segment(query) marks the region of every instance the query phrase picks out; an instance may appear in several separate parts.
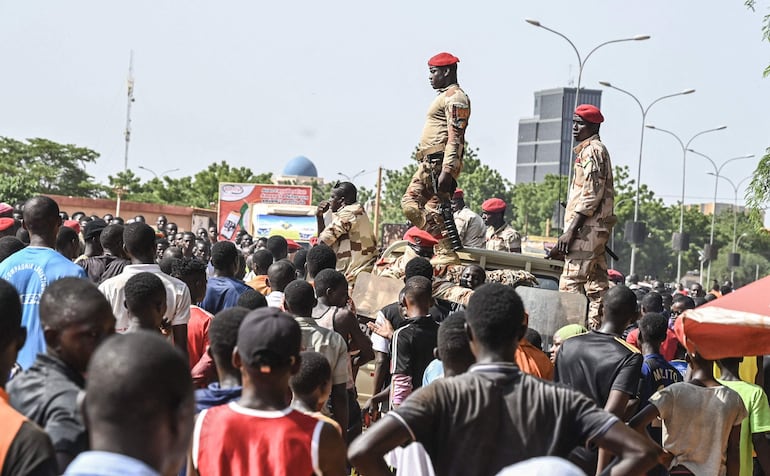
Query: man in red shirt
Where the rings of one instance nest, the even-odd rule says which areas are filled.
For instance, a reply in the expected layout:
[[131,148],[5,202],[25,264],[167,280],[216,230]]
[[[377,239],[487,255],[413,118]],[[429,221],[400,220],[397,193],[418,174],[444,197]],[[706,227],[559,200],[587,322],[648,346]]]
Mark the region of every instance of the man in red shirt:
[[193,474],[208,476],[226,475],[281,476],[300,474],[317,474],[341,476],[345,474],[345,447],[341,436],[333,426],[290,408],[289,379],[299,371],[302,336],[299,326],[292,316],[273,308],[261,308],[250,313],[240,325],[233,363],[240,368],[243,386],[242,397],[238,401],[204,410],[196,421],[190,464]]

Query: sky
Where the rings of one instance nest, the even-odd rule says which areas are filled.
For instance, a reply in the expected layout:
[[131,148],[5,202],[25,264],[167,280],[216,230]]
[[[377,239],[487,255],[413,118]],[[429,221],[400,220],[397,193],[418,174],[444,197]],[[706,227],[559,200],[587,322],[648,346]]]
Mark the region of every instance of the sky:
[[[428,106],[435,96],[428,82],[427,58],[443,50],[460,57],[459,82],[472,100],[472,113],[466,138],[484,162],[514,181],[518,120],[533,116],[534,91],[571,85],[577,78],[577,56],[562,38],[523,21],[531,17],[569,37],[583,54],[604,41],[646,34],[651,40],[606,45],[585,62],[582,86],[600,89],[598,81],[608,81],[635,94],[644,106],[661,96],[694,87],[695,94],[667,99],[651,107],[646,122],[675,132],[685,141],[699,131],[726,124],[728,129],[698,137],[691,146],[719,163],[733,157],[754,153],[757,158],[732,162],[722,173],[736,183],[749,176],[770,142],[770,80],[761,76],[770,59],[770,43],[761,41],[761,18],[770,8],[770,2],[759,2],[757,13],[746,9],[741,0],[629,1],[414,1],[362,2],[353,0],[272,2],[235,1],[21,1],[0,0],[0,52],[4,67],[0,79],[0,134],[19,139],[37,137],[92,148],[102,155],[88,170],[100,182],[123,169],[126,86],[130,50],[134,52],[135,102],[133,106],[129,167],[145,180],[153,176],[137,166],[173,176],[190,175],[217,161],[278,174],[289,159],[302,154],[314,161],[321,176],[331,180],[363,172],[355,182],[372,188],[378,166],[396,170],[406,165],[419,138]],[[606,119],[601,134],[615,165],[628,165],[636,175],[642,121],[639,106],[629,97],[613,90],[604,90],[601,108]],[[682,151],[673,138],[649,129],[645,134],[641,179],[669,204],[677,201],[682,191]],[[686,203],[712,202],[714,178],[705,174],[712,168],[704,158],[687,156]],[[718,201],[732,202],[734,190],[721,181]]]

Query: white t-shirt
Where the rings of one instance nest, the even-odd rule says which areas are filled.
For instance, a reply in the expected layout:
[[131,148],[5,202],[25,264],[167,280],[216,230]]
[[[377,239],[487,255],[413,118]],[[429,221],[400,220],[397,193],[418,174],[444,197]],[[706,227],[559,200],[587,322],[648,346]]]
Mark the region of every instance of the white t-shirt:
[[[375,333],[372,332],[371,339],[373,350],[388,354],[390,354],[390,340],[383,337]],[[378,325],[383,325],[386,319],[384,315],[381,311],[378,311],[376,317],[375,323]]]
[[164,284],[167,296],[167,310],[164,318],[168,320],[172,326],[185,325],[189,322],[191,299],[189,289],[184,282],[162,272],[157,264],[141,264],[139,265],[127,265],[121,274],[105,281],[99,285],[99,290],[105,295],[111,306],[116,319],[116,332],[124,333],[129,329],[132,319],[125,305],[125,284],[132,276],[144,272],[150,272],[159,277]]
[[662,447],[674,455],[671,467],[682,465],[696,475],[709,475],[724,476],[726,472],[726,453],[729,435],[733,427],[740,424],[747,415],[747,411],[739,394],[725,386],[705,387],[679,381],[655,393],[648,401],[658,409],[663,424]]

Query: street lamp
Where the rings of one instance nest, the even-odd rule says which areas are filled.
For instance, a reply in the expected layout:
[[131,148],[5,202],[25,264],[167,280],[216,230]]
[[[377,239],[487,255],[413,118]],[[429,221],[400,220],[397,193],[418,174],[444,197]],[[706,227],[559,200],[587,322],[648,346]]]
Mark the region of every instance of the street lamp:
[[[606,45],[615,43],[631,41],[641,41],[650,39],[650,35],[638,35],[631,37],[612,40],[601,43],[595,47],[583,58],[574,43],[565,35],[559,32],[541,24],[538,20],[532,19],[525,19],[526,22],[533,26],[541,28],[554,34],[562,38],[567,41],[574,51],[578,60],[578,77],[573,110],[574,111],[579,104],[579,96],[584,66],[591,55],[600,48]],[[562,199],[561,181],[562,171],[561,155],[559,163],[559,199]],[[568,160],[568,189],[571,182],[573,169],[572,164],[572,160]],[[561,224],[562,211],[561,207],[557,207],[558,211],[558,224]],[[574,136],[571,136],[570,151],[574,149]]]
[[[697,137],[704,134],[716,131],[724,130],[727,126],[723,125],[718,127],[699,132],[692,136],[685,144],[678,135],[668,130],[659,128],[653,125],[645,125],[645,127],[665,133],[670,135],[676,139],[681,147],[683,155],[682,170],[682,183],[680,209],[679,232],[680,238],[683,234],[684,203],[685,195],[686,161],[687,150],[692,141]],[[680,249],[677,254],[677,283],[679,283],[681,279],[682,250]]]
[[180,170],[180,168],[169,169],[169,170],[164,171],[160,174],[158,174],[154,171],[153,170],[146,167],[140,165],[138,168],[149,172],[153,174],[156,179],[158,179],[172,172],[175,172]]
[[[716,211],[716,204],[718,185],[718,179],[723,168],[729,163],[738,160],[753,158],[755,154],[750,154],[729,159],[724,162],[719,166],[717,166],[716,162],[706,155],[691,149],[686,149],[690,152],[700,156],[708,160],[714,169],[715,181],[713,200],[712,221],[711,219],[710,242],[711,253],[713,253],[713,242]],[[706,282],[710,285],[710,275],[712,260],[710,256],[707,273],[707,278]]]
[[[638,105],[642,114],[642,123],[637,171],[634,212],[634,223],[638,222],[640,193],[640,181],[645,125],[647,115],[652,106],[665,99],[683,95],[687,95],[695,92],[695,89],[688,89],[675,93],[662,96],[654,100],[645,108],[636,96],[629,92],[621,88],[614,86],[610,83],[605,81],[600,81],[599,84],[609,88],[614,89],[631,97]],[[637,244],[635,239],[631,244],[630,270],[628,274],[634,274],[635,270],[635,263]]]
[[[716,176],[716,179],[722,178],[728,182],[732,187],[734,191],[734,206],[733,204],[734,221],[733,240],[732,253],[735,254],[737,249],[737,224],[738,220],[737,216],[738,198],[738,191],[740,187],[746,180],[751,179],[753,175],[748,176],[743,179],[736,184],[733,181],[726,177],[721,175],[717,175],[712,172],[708,172],[708,175]],[[731,267],[731,282],[734,278],[734,267]]]
[[349,176],[343,173],[337,171],[337,175],[338,175],[346,179],[350,182],[352,183],[356,178],[366,173],[366,169],[362,169],[362,170],[358,172],[352,176]]

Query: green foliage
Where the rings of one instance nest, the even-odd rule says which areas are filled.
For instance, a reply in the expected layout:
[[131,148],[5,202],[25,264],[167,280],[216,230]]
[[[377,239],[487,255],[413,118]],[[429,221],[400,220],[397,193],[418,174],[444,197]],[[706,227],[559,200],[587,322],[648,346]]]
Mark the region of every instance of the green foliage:
[[[101,194],[102,186],[93,183],[92,177],[85,170],[86,164],[95,162],[99,154],[87,148],[61,144],[45,139],[37,138],[21,141],[6,137],[0,137],[0,175],[9,176],[25,176],[35,183],[34,193],[93,197]],[[16,180],[17,185],[22,183]]]
[[[760,161],[753,175],[753,179],[749,185],[746,193],[747,205],[750,210],[751,221],[757,229],[764,227],[761,218],[762,210],[770,200],[770,148],[767,148],[765,154]],[[770,42],[770,14],[763,15],[762,26],[762,41]],[[745,0],[744,5],[752,11],[755,11],[756,4],[756,0]],[[770,74],[770,65],[763,70],[763,77],[767,78]]]
[[[482,163],[478,156],[478,149],[473,149],[466,142],[464,153],[463,170],[458,180],[458,187],[464,190],[466,204],[472,209],[479,212],[482,202],[489,198],[496,197],[504,199],[508,203],[512,203],[513,194],[512,189],[512,184],[497,171]],[[401,207],[401,199],[417,169],[417,164],[415,160],[401,170],[385,170],[383,180],[383,189],[381,207],[381,223],[406,223]],[[511,220],[515,217],[510,206],[506,213],[506,219]]]
[[23,203],[27,199],[39,193],[38,190],[38,183],[32,177],[25,175],[10,175],[2,174],[0,177],[0,199],[5,202],[14,205],[19,203]]

